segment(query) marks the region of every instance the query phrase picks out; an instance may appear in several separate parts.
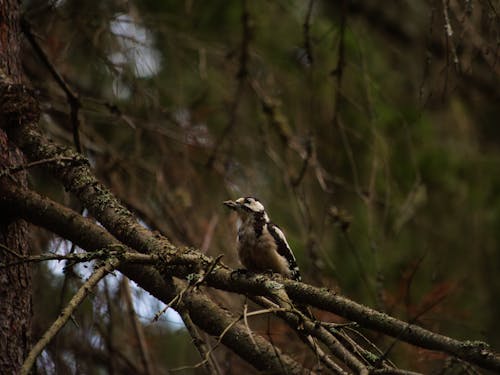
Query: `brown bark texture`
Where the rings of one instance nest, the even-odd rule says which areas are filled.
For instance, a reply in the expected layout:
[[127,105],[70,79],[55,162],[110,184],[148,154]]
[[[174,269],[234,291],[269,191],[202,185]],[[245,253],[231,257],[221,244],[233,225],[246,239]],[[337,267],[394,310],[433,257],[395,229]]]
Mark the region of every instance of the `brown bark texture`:
[[[0,0],[0,141],[0,170],[10,166],[18,165],[24,163],[24,158],[19,149],[10,142],[5,131],[7,127],[18,126],[27,113],[30,109],[23,105],[18,105],[23,92],[19,88],[18,84],[22,81],[20,65],[19,2],[15,0]],[[31,278],[29,266],[24,264],[4,269],[0,273],[0,374],[14,374],[18,372],[30,348],[30,331],[32,311],[31,300]],[[18,254],[26,255],[28,251],[28,226],[25,221],[16,219],[0,211],[0,263],[14,261],[16,256],[5,249],[7,248]],[[7,185],[27,186],[27,178],[25,173],[19,173],[15,177],[9,176],[0,179],[0,194]]]

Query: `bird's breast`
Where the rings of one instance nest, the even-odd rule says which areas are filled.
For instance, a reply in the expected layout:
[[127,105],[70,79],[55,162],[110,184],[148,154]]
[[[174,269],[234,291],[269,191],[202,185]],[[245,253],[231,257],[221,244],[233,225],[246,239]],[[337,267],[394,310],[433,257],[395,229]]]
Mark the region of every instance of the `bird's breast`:
[[251,271],[262,272],[271,270],[271,271],[282,274],[288,277],[290,273],[290,270],[285,258],[279,255],[277,251],[277,246],[273,238],[268,231],[264,230],[259,237],[252,228],[240,228],[238,235],[238,253],[240,260],[244,267]]

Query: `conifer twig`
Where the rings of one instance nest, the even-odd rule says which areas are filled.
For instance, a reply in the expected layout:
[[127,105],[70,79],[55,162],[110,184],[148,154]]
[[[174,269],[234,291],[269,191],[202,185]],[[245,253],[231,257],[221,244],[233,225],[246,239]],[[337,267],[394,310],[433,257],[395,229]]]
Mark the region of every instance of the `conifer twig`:
[[111,272],[118,266],[119,262],[116,258],[112,258],[104,263],[104,265],[95,270],[89,278],[79,289],[63,310],[60,315],[43,335],[37,343],[33,347],[23,363],[20,374],[25,375],[29,374],[38,356],[55,336],[64,326],[76,309],[92,290],[101,279]]

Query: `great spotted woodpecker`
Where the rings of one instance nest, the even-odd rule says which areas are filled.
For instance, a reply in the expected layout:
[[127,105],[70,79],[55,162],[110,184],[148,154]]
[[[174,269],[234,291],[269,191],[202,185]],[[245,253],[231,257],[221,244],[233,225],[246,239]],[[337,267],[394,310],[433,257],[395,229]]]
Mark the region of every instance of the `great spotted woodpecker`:
[[283,233],[280,228],[271,222],[261,202],[257,199],[253,197],[243,197],[233,201],[229,200],[224,202],[224,205],[236,211],[240,220],[238,231],[238,253],[240,261],[247,270],[255,272],[265,272],[270,270],[286,277],[297,281],[301,280],[300,272],[294,255]]

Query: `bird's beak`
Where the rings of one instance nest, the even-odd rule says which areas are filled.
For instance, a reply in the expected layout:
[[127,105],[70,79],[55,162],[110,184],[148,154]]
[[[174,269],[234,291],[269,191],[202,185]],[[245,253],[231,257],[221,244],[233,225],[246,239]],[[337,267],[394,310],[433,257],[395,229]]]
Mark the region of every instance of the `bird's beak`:
[[223,204],[229,208],[235,210],[240,206],[235,202],[230,200],[227,201],[224,201]]

